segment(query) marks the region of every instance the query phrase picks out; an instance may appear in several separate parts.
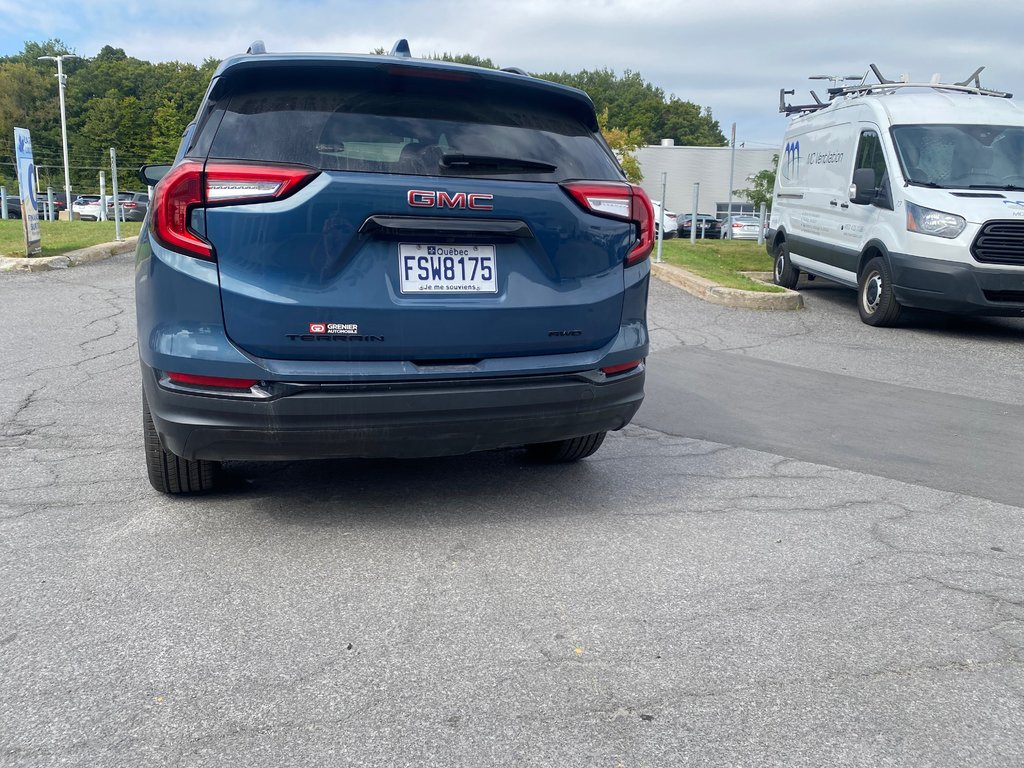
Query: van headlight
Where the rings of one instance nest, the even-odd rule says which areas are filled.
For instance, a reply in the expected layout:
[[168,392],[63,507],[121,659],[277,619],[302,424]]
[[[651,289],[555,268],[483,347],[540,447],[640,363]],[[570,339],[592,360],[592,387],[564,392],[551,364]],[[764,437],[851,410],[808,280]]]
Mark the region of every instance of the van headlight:
[[909,231],[951,239],[960,235],[966,227],[966,220],[961,216],[931,209],[916,205],[908,201],[906,204],[907,222],[906,226]]

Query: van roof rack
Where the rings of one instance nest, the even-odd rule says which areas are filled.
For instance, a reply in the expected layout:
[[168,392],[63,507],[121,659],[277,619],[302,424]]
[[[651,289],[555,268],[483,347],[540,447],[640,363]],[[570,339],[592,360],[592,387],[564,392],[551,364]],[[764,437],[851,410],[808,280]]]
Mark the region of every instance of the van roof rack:
[[[839,96],[845,99],[874,94],[889,94],[903,88],[930,88],[941,91],[951,91],[1002,98],[1013,98],[1011,93],[982,88],[980,84],[980,74],[985,68],[980,66],[968,77],[962,81],[951,83],[942,83],[937,74],[928,82],[911,82],[906,74],[898,81],[885,78],[875,64],[870,64],[868,72],[861,76],[816,75],[809,78],[827,80],[834,84],[828,88],[828,100],[823,102],[812,89],[811,94],[815,103],[794,105],[786,104],[786,95],[795,95],[795,90],[780,89],[780,101],[779,112],[788,115],[809,113],[823,109],[833,104]],[[860,80],[859,84],[849,85],[839,84],[850,80]],[[878,82],[867,82],[870,74],[874,75]]]

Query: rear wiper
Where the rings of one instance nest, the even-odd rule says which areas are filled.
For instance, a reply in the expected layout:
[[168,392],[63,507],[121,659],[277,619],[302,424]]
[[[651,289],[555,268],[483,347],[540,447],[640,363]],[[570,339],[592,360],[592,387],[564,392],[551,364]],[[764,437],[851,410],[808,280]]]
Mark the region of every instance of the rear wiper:
[[970,189],[985,189],[992,190],[1015,191],[1024,191],[1024,186],[1009,184],[1010,185],[994,184],[972,184],[967,186]]
[[550,173],[556,170],[557,166],[546,162],[534,160],[488,155],[470,155],[459,153],[446,153],[442,155],[440,165],[444,168],[475,170],[497,173],[535,172],[540,173]]

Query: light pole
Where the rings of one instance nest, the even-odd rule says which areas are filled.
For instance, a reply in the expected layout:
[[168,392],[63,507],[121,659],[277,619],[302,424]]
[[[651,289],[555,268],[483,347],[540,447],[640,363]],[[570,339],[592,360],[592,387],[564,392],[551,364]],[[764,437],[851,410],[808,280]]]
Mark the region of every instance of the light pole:
[[60,112],[62,136],[63,161],[65,190],[65,205],[68,212],[68,220],[71,220],[72,204],[69,171],[68,146],[65,101],[65,93],[67,77],[63,72],[63,60],[69,58],[79,58],[74,54],[63,54],[55,56],[39,56],[38,60],[51,60],[56,61],[58,71]]

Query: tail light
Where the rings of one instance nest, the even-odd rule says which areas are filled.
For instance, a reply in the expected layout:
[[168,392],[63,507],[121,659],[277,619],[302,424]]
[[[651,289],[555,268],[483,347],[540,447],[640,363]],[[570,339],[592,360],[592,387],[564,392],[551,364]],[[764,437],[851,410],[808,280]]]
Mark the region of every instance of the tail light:
[[562,186],[582,208],[595,215],[633,222],[636,228],[637,241],[626,257],[625,266],[631,266],[644,260],[650,255],[655,240],[653,207],[646,193],[639,186],[618,182],[572,182]]
[[154,237],[164,246],[191,256],[209,260],[214,260],[213,247],[189,227],[192,212],[197,208],[265,202],[282,199],[294,193],[320,173],[307,167],[258,165],[250,164],[209,162],[204,169],[202,162],[185,161],[170,171],[155,188],[151,224]]
[[641,360],[635,360],[626,363],[604,367],[600,369],[606,376],[613,376],[633,370],[640,366],[643,361]]
[[175,372],[167,372],[166,374],[169,380],[175,383],[204,387],[209,387],[229,389],[249,389],[258,382],[254,379],[243,379],[207,376]]

